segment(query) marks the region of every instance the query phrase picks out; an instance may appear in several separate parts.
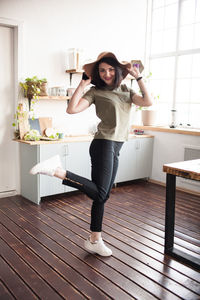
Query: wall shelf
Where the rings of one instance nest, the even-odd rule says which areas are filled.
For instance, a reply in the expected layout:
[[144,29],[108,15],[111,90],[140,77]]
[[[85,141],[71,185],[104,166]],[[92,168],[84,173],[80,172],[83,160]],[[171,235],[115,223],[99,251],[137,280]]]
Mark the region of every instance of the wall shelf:
[[81,74],[85,71],[81,70],[75,69],[70,69],[65,71],[67,72],[65,73],[69,73],[70,75],[70,85],[71,87],[72,75],[75,74]]
[[71,98],[68,96],[39,96],[39,100],[68,100]]
[[78,74],[83,73],[83,70],[74,69],[70,69],[65,71],[67,72],[65,73],[73,73],[71,74],[80,73]]

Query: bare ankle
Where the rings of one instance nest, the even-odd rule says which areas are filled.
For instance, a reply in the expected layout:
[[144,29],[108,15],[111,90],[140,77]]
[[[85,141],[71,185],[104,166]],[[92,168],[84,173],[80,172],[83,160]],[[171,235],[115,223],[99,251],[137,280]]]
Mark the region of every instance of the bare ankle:
[[92,242],[98,241],[101,237],[101,232],[91,232],[90,239],[91,243]]
[[59,167],[57,167],[55,171],[55,172],[54,176],[58,178],[63,180],[64,178],[65,180],[66,175],[66,171],[63,169]]

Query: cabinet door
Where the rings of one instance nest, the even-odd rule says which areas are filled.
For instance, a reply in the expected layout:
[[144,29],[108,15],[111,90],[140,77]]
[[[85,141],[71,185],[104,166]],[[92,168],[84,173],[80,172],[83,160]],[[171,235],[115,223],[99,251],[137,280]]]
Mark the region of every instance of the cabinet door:
[[[59,155],[62,163],[63,168],[84,177],[90,179],[90,163],[89,150],[90,142],[72,142],[74,143],[58,144],[48,144],[40,146],[40,161],[47,159],[55,155]],[[76,189],[62,184],[61,180],[56,178],[43,175],[39,175],[40,177],[40,197],[72,191]]]
[[27,144],[23,143],[20,143],[20,162],[21,188],[21,195],[31,201],[37,204],[41,203],[40,202],[40,181],[39,176],[41,175],[34,176],[29,173],[30,169],[36,164],[39,162],[39,146],[31,146]]
[[[61,180],[57,178],[44,175],[39,175],[40,177],[40,195],[41,197],[55,194],[64,193],[65,191],[65,186],[63,185]],[[40,145],[40,156],[39,161],[42,161],[47,159],[55,155],[59,155],[63,166],[65,169],[65,144],[46,144],[44,145]]]
[[66,157],[66,169],[78,175],[85,177],[89,179],[91,178],[91,164],[89,152],[90,142],[76,142],[72,143],[68,143],[68,154]]
[[131,180],[135,179],[136,175],[136,139],[132,139],[124,143],[120,152],[119,161],[119,166],[115,182],[122,182]]
[[[89,152],[90,142],[75,142],[71,143],[68,143],[66,149],[65,148],[66,158],[66,169],[80,176],[82,176],[88,179],[92,178],[91,177],[91,166]],[[76,189],[72,187],[66,186],[66,191],[72,191],[76,190]]]
[[151,173],[152,164],[153,146],[153,138],[135,138],[124,143],[123,147],[122,147],[119,159],[119,167],[115,182],[123,182],[137,179],[141,178],[150,177]]
[[141,178],[150,177],[152,168],[153,148],[153,138],[141,138],[137,140],[136,141],[136,158],[137,156],[136,165],[136,169],[137,179]]

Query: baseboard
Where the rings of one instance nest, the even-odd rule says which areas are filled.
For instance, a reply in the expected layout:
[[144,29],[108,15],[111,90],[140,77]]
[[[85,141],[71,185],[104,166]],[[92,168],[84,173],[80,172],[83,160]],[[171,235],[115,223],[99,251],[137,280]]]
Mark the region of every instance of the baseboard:
[[13,196],[17,195],[17,191],[15,190],[11,191],[3,192],[0,192],[0,198],[4,198]]
[[[195,191],[179,187],[176,187],[177,190],[190,194],[198,196],[200,196],[200,192]],[[164,186],[166,187],[166,183],[151,179],[147,180],[152,183],[153,183]]]

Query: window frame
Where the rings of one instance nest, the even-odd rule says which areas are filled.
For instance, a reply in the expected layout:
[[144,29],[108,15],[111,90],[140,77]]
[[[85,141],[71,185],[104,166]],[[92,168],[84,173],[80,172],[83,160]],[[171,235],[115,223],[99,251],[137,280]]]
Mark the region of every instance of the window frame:
[[[156,1],[154,0],[147,0],[147,12],[146,33],[145,54],[145,65],[147,66],[147,70],[151,71],[150,68],[150,64],[152,60],[157,59],[158,59],[174,57],[175,62],[174,63],[174,71],[173,88],[173,92],[171,110],[177,109],[176,108],[176,96],[178,77],[177,79],[178,67],[178,60],[180,56],[187,55],[200,54],[200,48],[193,48],[185,50],[179,50],[180,33],[181,27],[181,11],[182,5],[185,0],[178,0],[178,9],[176,33],[176,43],[175,50],[170,52],[166,52],[154,54],[151,53],[152,44],[153,26],[152,18],[153,14],[153,1]],[[150,78],[149,81],[151,80]],[[200,128],[200,123],[199,126]]]

